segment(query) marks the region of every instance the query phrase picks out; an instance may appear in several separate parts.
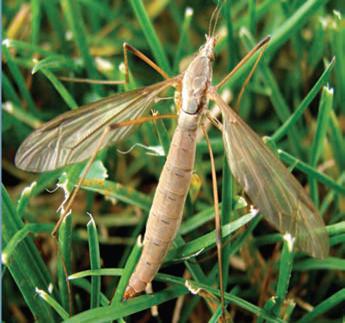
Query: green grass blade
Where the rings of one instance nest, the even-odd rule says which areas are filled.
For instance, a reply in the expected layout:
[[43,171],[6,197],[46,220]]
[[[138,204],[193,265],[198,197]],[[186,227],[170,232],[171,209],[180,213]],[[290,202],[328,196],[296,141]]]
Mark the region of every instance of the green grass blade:
[[[53,289],[53,296],[58,299],[55,286],[52,279],[35,247],[31,238],[22,236],[23,240],[21,240],[15,248],[13,248],[9,254],[2,253],[2,263],[8,268],[9,272],[16,283],[26,303],[35,317],[42,322],[47,322],[54,321],[56,317],[50,306],[42,300],[37,298],[35,289],[39,287],[42,289],[47,290],[50,285]],[[12,237],[16,235],[18,231],[23,228],[23,223],[18,215],[12,202],[4,186],[2,192],[2,242],[5,249]]]
[[[100,251],[99,246],[98,235],[96,225],[93,219],[90,214],[91,219],[87,225],[89,245],[91,270],[97,270],[101,268],[100,257]],[[91,295],[90,308],[95,308],[99,307],[100,301],[101,281],[101,277],[92,277],[91,282]]]

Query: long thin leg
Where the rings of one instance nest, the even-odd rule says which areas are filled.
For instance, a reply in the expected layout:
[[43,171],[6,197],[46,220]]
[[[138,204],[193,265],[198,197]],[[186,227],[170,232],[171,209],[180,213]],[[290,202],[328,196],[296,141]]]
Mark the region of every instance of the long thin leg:
[[239,108],[242,97],[244,92],[247,87],[250,80],[255,70],[265,51],[268,45],[268,42],[266,42],[263,47],[263,48],[260,52],[251,70],[244,83],[242,87],[235,106],[235,111],[239,111]]
[[60,80],[76,82],[95,84],[128,84],[129,80],[128,56],[128,51],[132,52],[132,53],[138,57],[150,66],[160,74],[166,79],[170,79],[170,76],[165,72],[156,64],[149,58],[140,51],[135,48],[129,44],[125,42],[123,45],[124,64],[125,68],[125,80],[117,81],[112,80],[108,80],[102,81],[103,80],[84,79],[64,77],[59,77]]
[[141,59],[154,69],[166,79],[168,79],[171,77],[165,72],[156,64],[150,59],[141,52],[129,44],[125,42],[123,45],[124,52],[124,56],[126,72],[126,83],[128,83],[128,63],[127,50],[130,51],[135,55]]
[[221,223],[219,211],[219,203],[217,185],[216,174],[213,154],[211,145],[206,129],[202,123],[201,127],[204,133],[205,137],[208,147],[210,158],[212,174],[213,192],[214,197],[215,215],[216,237],[216,243],[218,254],[219,277],[220,283],[221,300],[222,308],[222,317],[225,318],[225,308],[224,291],[224,287],[222,267],[222,240]]
[[105,138],[111,129],[110,127],[106,127],[100,137],[98,144],[96,148],[92,154],[86,166],[85,167],[81,177],[80,177],[76,186],[69,197],[66,202],[67,204],[62,213],[59,220],[51,234],[52,234],[53,237],[56,237],[57,233],[62,222],[68,213],[75,198],[80,189],[80,187],[86,176],[90,168],[98,153]]
[[225,78],[219,83],[214,87],[218,90],[219,90],[244,64],[256,53],[259,49],[265,45],[266,45],[267,48],[267,45],[271,38],[269,34],[268,36],[267,36],[263,39],[248,53],[247,54]]

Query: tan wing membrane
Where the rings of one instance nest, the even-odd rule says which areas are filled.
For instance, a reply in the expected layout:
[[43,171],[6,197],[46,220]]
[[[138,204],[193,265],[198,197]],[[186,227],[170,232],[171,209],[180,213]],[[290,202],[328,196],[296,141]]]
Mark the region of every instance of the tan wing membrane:
[[241,185],[252,201],[260,210],[268,221],[283,234],[288,233],[297,238],[297,246],[313,257],[324,258],[329,254],[329,238],[323,220],[311,200],[297,180],[292,176],[280,160],[265,146],[260,137],[256,135],[252,129],[226,104],[215,90],[211,88],[210,93],[212,98],[221,109],[223,116],[223,138],[228,162],[234,176]]
[[[26,139],[18,150],[15,159],[16,166],[24,170],[34,172],[43,172],[50,171],[83,161],[89,158],[96,147],[105,127],[119,123],[126,120],[135,119],[149,112],[150,104],[157,95],[165,89],[173,85],[174,79],[169,80],[150,86],[114,95],[93,103],[84,106],[76,110],[70,111],[48,122],[31,134]],[[110,130],[100,149],[100,150],[123,139],[133,126],[129,126]]]

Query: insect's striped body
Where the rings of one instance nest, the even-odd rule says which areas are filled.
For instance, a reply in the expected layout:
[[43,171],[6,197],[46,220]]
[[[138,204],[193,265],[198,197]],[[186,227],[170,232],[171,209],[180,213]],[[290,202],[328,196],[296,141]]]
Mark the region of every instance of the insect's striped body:
[[213,53],[215,41],[211,36],[201,49],[199,54],[192,62],[184,74],[182,81],[181,106],[178,124],[173,137],[168,155],[156,191],[147,224],[142,254],[125,292],[124,299],[129,298],[145,289],[147,283],[151,282],[159,269],[175,237],[180,225],[184,206],[190,185],[195,160],[196,138],[196,133],[204,111],[208,107],[207,89],[212,77],[211,61],[214,57]]

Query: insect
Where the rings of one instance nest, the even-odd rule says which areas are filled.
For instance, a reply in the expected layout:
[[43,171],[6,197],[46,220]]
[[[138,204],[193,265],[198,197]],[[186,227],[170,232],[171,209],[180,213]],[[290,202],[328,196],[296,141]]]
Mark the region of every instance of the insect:
[[[212,62],[215,56],[216,37],[210,32],[204,45],[184,73],[173,78],[168,78],[165,73],[160,73],[167,79],[161,83],[115,95],[66,113],[47,123],[32,133],[19,148],[15,160],[17,167],[27,171],[40,172],[49,171],[84,161],[107,146],[119,142],[126,136],[133,126],[130,120],[139,118],[148,113],[151,104],[161,92],[170,87],[177,88],[177,102],[181,103],[177,127],[174,134],[168,156],[160,178],[154,198],[145,234],[143,252],[126,290],[124,298],[129,298],[144,290],[147,284],[152,280],[159,269],[179,228],[184,205],[189,188],[194,164],[196,143],[196,131],[205,116],[210,100],[215,101],[222,113],[223,119],[222,131],[226,155],[231,171],[255,205],[259,208],[267,220],[282,233],[288,233],[297,238],[297,246],[314,257],[323,258],[327,256],[329,247],[328,236],[322,219],[312,202],[301,186],[274,154],[264,145],[262,141],[249,127],[221,98],[218,91],[235,72],[231,72],[219,85],[212,86]],[[266,46],[269,39],[267,37],[247,55],[239,66],[261,47]],[[160,70],[151,60],[149,64]]]

